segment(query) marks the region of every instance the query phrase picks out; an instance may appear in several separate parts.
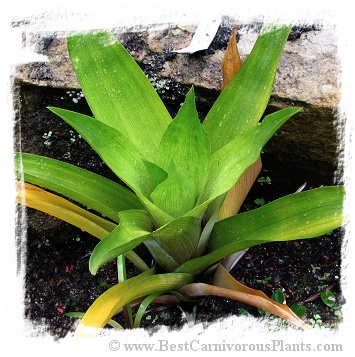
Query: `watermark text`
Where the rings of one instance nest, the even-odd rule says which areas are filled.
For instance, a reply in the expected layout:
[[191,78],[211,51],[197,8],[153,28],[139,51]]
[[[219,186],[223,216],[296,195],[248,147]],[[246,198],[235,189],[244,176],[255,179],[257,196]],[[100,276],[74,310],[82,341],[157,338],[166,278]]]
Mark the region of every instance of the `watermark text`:
[[207,351],[218,352],[229,352],[233,351],[238,352],[251,352],[255,351],[260,352],[266,351],[277,352],[343,352],[343,345],[339,343],[314,343],[316,344],[300,342],[287,343],[280,339],[276,339],[272,340],[268,343],[229,343],[224,341],[220,343],[206,343],[197,339],[186,341],[179,343],[173,343],[166,339],[160,339],[153,343],[128,343],[120,342],[117,340],[111,340],[109,343],[109,350],[114,351],[147,352],[151,351],[160,352],[173,352],[177,351],[184,352],[203,352]]

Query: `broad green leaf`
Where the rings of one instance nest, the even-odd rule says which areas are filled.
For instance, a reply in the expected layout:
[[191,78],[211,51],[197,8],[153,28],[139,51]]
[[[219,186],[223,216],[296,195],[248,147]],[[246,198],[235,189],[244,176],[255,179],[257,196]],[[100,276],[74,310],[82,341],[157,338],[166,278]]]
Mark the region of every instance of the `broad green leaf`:
[[53,216],[73,225],[83,230],[100,239],[102,239],[108,235],[116,226],[115,224],[87,211],[80,207],[63,198],[48,192],[30,184],[18,182],[17,187],[17,203],[24,204],[28,207],[38,210]]
[[276,131],[280,127],[290,118],[300,110],[299,108],[287,108],[271,114],[265,117],[263,121],[246,130],[216,152],[212,155],[209,175],[203,192],[199,200],[200,203],[213,199],[227,192],[236,182],[241,176],[258,158],[263,147]]
[[282,241],[316,237],[328,233],[332,230],[340,226],[343,222],[342,211],[344,199],[344,189],[340,186],[324,187],[298,193],[291,194],[276,200],[257,209],[217,222],[211,234],[208,248],[212,251],[228,244],[239,244],[242,249],[255,245],[271,241]]
[[104,216],[118,222],[118,212],[123,210],[143,208],[142,204],[134,193],[121,185],[110,180],[102,176],[70,164],[42,156],[24,153],[16,153],[15,159],[16,174],[18,179],[22,178],[27,182],[47,189],[56,192],[100,213]]
[[282,304],[283,302],[284,304],[285,298],[283,291],[281,289],[277,289],[272,293],[271,298],[271,299],[277,302]]
[[343,210],[343,205],[345,193],[342,185],[332,187],[323,187],[286,196],[267,204],[255,210],[246,212],[217,222],[212,231],[209,242],[210,253],[200,257],[192,259],[178,267],[174,272],[188,272],[194,274],[199,273],[226,256],[249,247],[269,242],[314,238],[330,232],[344,223]]
[[321,294],[321,298],[324,303],[329,307],[334,307],[336,304],[336,298],[333,292],[332,292],[328,290],[322,293]]
[[151,269],[137,276],[127,280],[110,288],[97,298],[87,311],[81,320],[75,332],[75,336],[93,336],[99,333],[98,329],[103,328],[112,316],[113,316],[124,306],[135,299],[152,294],[160,294],[178,289],[184,285],[190,282],[192,278],[190,274],[180,274],[172,273],[152,275],[155,271]]
[[208,135],[213,154],[214,153],[245,130],[254,126],[261,118],[269,101],[273,86],[277,67],[283,49],[291,28],[290,26],[273,27],[271,26],[264,26],[248,58],[222,92],[214,103],[205,120],[203,126]]
[[193,87],[187,95],[184,104],[180,109],[176,117],[167,128],[163,136],[158,150],[157,161],[158,166],[168,173],[168,178],[155,188],[151,196],[152,201],[165,212],[174,217],[178,217],[193,209],[205,183],[208,172],[210,160],[210,148],[207,136],[203,129],[199,120],[195,104]]
[[137,192],[137,196],[141,201],[144,205],[146,209],[151,215],[154,223],[154,227],[157,228],[166,224],[175,218],[173,218],[173,217],[166,212],[165,212],[160,208],[152,202],[150,198],[149,199],[138,193]]
[[[195,181],[196,185],[190,185],[200,190],[196,193],[199,195],[205,183],[209,168],[210,159],[211,153],[209,141],[205,132],[199,120],[196,108],[193,87],[188,93],[184,102],[177,115],[167,128],[163,136],[160,144],[156,163],[169,174],[171,170],[175,171],[176,166],[181,167],[186,170],[187,174]],[[186,185],[186,190],[190,192],[190,187]],[[193,192],[192,196],[197,196]]]
[[102,159],[121,180],[134,191],[148,197],[155,187],[153,186],[157,181],[157,177],[165,177],[164,171],[160,168],[152,163],[148,166],[146,160],[142,160],[143,155],[132,142],[119,131],[103,123],[88,116],[63,109],[50,107],[49,109],[63,119],[77,131],[91,146],[100,156]]
[[158,166],[152,162],[148,161],[143,158],[142,161],[149,175],[149,178],[150,184],[153,189],[155,188],[162,182],[167,178],[167,173]]
[[168,272],[174,271],[179,265],[173,257],[164,250],[158,242],[154,238],[152,239],[146,240],[143,242],[151,254],[154,260],[163,270],[163,271]]
[[201,229],[201,218],[182,216],[170,222],[164,226],[152,232],[152,236],[166,252],[174,258],[180,264],[184,262],[192,257],[198,245]]
[[158,95],[145,75],[135,61],[125,49],[117,40],[113,34],[100,31],[90,31],[90,32],[70,34],[67,40],[70,57],[79,82],[95,118],[123,133],[145,156],[148,161],[154,161],[162,135],[171,121],[171,117]]
[[302,305],[300,306],[296,304],[292,304],[290,308],[298,317],[302,318],[305,314],[307,310],[307,308],[306,307]]
[[170,168],[166,179],[155,188],[151,195],[152,202],[172,217],[180,217],[195,207],[196,202],[198,198],[198,189],[195,180],[190,175],[185,168],[176,165]]
[[108,262],[116,258],[120,255],[125,253],[125,252],[133,249],[150,237],[150,233],[152,229],[152,223],[148,213],[142,210],[130,210],[128,211],[123,211],[119,213],[119,225],[95,247],[90,257],[89,264],[89,269],[92,274],[96,274],[99,268]]

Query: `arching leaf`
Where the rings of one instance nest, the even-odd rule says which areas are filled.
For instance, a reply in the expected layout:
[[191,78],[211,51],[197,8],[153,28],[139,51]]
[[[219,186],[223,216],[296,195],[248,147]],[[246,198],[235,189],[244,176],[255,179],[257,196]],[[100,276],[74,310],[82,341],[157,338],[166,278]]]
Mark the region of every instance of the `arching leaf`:
[[61,194],[83,205],[100,213],[104,216],[118,222],[118,212],[123,210],[144,208],[142,204],[134,193],[121,185],[100,175],[67,163],[57,160],[37,155],[24,153],[16,153],[15,158],[16,175],[18,179],[23,179],[27,182]]
[[97,120],[85,115],[63,109],[50,107],[49,109],[59,116],[75,129],[86,140],[102,159],[118,177],[134,191],[140,193],[146,197],[148,197],[155,187],[156,182],[160,180],[156,177],[159,177],[161,182],[166,176],[165,172],[160,168],[152,163],[147,165],[142,153],[138,149],[127,137],[117,130]]
[[200,203],[213,199],[225,193],[232,187],[241,176],[258,158],[263,147],[276,131],[280,127],[290,118],[300,110],[299,108],[287,108],[266,116],[263,121],[246,130],[241,134],[213,154],[211,158],[211,163],[209,175],[203,192],[199,200]]
[[100,239],[102,239],[110,233],[117,225],[96,215],[84,209],[61,197],[46,191],[42,189],[27,183],[17,182],[17,202],[25,205],[53,216],[73,225],[83,230]]
[[305,329],[311,328],[303,322],[290,308],[269,298],[261,291],[250,288],[236,280],[220,265],[219,265],[216,271],[213,283],[212,285],[200,283],[194,283],[186,285],[179,291],[190,298],[196,298],[204,296],[218,296],[239,301],[249,305],[251,305],[287,320],[299,327]]
[[209,242],[210,253],[200,257],[192,259],[178,267],[174,272],[188,272],[192,274],[198,274],[226,256],[255,245],[278,241],[285,241],[318,237],[340,227],[345,223],[346,219],[343,215],[343,207],[345,192],[343,185],[342,186],[324,187],[288,195],[252,211],[245,212],[217,222],[212,231]]
[[154,269],[151,269],[112,287],[99,296],[86,312],[79,324],[75,332],[75,336],[88,337],[97,335],[110,319],[124,306],[135,299],[152,294],[160,294],[172,290],[176,290],[191,281],[191,275],[187,274],[179,274],[171,273],[154,275]]
[[95,247],[90,257],[89,264],[89,269],[92,274],[96,274],[99,268],[108,262],[114,259],[128,251],[133,249],[146,240],[149,239],[152,228],[152,223],[148,213],[142,210],[130,210],[128,211],[123,211],[119,213],[119,225]]

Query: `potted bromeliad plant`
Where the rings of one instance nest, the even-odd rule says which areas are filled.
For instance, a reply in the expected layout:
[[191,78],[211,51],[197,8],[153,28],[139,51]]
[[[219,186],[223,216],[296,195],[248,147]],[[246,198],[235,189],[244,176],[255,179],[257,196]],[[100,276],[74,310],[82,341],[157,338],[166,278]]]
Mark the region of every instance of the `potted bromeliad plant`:
[[[18,202],[64,220],[88,232],[100,240],[88,260],[90,272],[94,275],[106,263],[117,259],[118,283],[100,295],[82,317],[74,334],[85,335],[89,327],[99,332],[119,311],[124,310],[129,325],[137,327],[147,306],[163,295],[173,294],[181,299],[195,299],[210,295],[220,296],[250,304],[289,321],[302,328],[308,327],[290,308],[271,299],[261,292],[243,285],[230,275],[228,257],[235,261],[239,253],[250,247],[269,242],[294,240],[318,237],[344,224],[343,205],[345,192],[342,186],[323,187],[290,194],[254,210],[238,214],[239,207],[260,170],[260,153],[264,145],[283,124],[301,109],[294,107],[283,109],[262,118],[270,97],[278,63],[291,26],[264,26],[247,60],[224,77],[226,84],[203,122],[199,121],[192,87],[174,120],[145,75],[134,60],[112,34],[104,31],[94,31],[69,34],[67,40],[70,57],[79,82],[92,111],[93,117],[54,107],[48,108],[74,128],[91,146],[118,177],[122,185],[96,174],[64,162],[36,155],[20,152],[15,154]],[[148,267],[138,254],[140,245],[146,246],[154,261],[154,267]],[[130,260],[141,273],[127,279],[125,269],[125,259]],[[139,306],[134,317],[130,305]],[[95,213],[84,208],[89,206]]]

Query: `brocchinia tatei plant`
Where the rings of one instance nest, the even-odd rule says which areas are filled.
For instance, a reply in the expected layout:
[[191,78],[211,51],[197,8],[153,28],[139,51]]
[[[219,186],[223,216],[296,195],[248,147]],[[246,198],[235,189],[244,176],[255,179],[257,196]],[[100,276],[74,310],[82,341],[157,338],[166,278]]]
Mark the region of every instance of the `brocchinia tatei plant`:
[[[18,185],[18,202],[66,221],[97,237],[99,241],[89,259],[89,271],[94,274],[109,261],[117,259],[118,283],[100,295],[86,312],[72,315],[82,317],[75,333],[79,336],[86,335],[88,326],[99,332],[106,324],[117,325],[112,319],[122,308],[126,311],[128,327],[137,327],[148,305],[162,296],[174,295],[181,299],[196,299],[209,295],[221,296],[249,304],[280,317],[302,328],[309,328],[290,308],[269,298],[262,292],[243,285],[231,276],[225,257],[234,257],[250,247],[264,243],[312,238],[328,233],[343,224],[342,207],[345,193],[342,186],[322,187],[285,196],[254,210],[238,214],[233,200],[228,201],[228,196],[233,190],[237,197],[244,198],[247,190],[238,188],[250,172],[260,172],[260,151],[278,129],[301,109],[294,107],[283,109],[262,118],[270,97],[279,60],[291,27],[266,25],[262,30],[247,60],[230,75],[216,101],[203,121],[199,120],[192,86],[176,116],[172,118],[151,84],[134,60],[112,34],[105,31],[95,31],[69,34],[67,40],[70,57],[79,82],[94,117],[54,107],[48,108],[74,129],[86,140],[124,185],[64,162],[36,155],[20,152],[15,156]],[[149,268],[137,253],[136,248],[145,245],[155,263]],[[125,260],[129,260],[142,272],[136,276],[126,279]],[[132,301],[139,306],[134,320],[131,309]],[[208,284],[204,279],[209,274],[213,275],[212,283]],[[91,207],[97,214],[92,213],[81,207]]]

